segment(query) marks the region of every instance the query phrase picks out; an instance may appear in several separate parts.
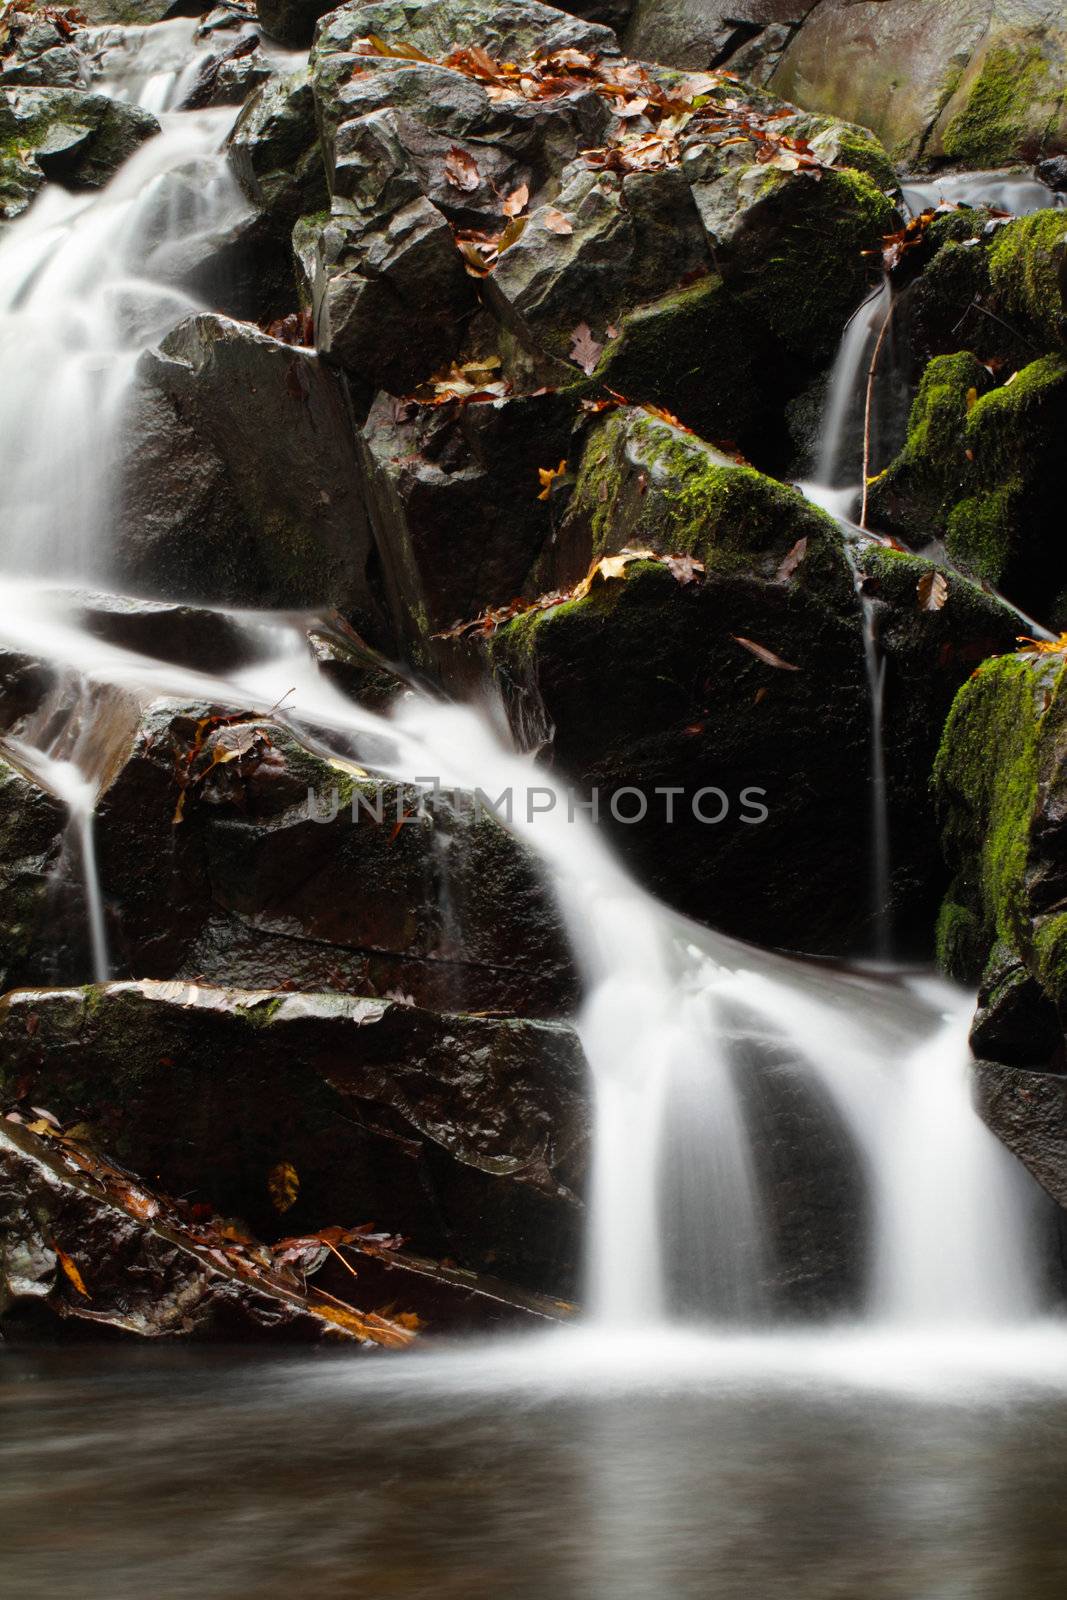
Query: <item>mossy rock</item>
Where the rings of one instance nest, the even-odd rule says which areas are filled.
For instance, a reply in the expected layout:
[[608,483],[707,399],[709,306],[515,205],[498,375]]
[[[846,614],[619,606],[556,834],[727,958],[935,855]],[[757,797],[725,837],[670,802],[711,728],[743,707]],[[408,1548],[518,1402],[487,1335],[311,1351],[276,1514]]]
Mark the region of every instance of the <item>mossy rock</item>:
[[1041,357],[994,388],[987,369],[968,352],[935,358],[926,369],[912,412],[906,448],[871,488],[871,523],[918,546],[942,536],[951,557],[967,572],[994,585],[1025,612],[1044,621],[1058,622],[1065,608],[1061,596],[1067,584],[1067,554],[1062,541],[1062,514],[1057,488],[1064,429],[1067,425],[1067,359],[1059,355]]
[[[869,587],[887,660],[886,739],[894,868],[891,909],[902,947],[928,951],[940,888],[937,837],[926,788],[938,731],[956,690],[985,654],[1010,647],[1018,624],[1007,608],[958,579],[941,611],[921,611],[917,585],[931,565],[918,558],[849,548],[837,524],[791,490],[641,410],[618,411],[591,430],[559,535],[537,571],[538,585],[551,592],[588,568],[591,559],[629,549],[690,557],[706,567],[701,581],[679,582],[661,562],[634,559],[618,577],[595,578],[587,596],[517,618],[490,638],[487,649],[519,732],[541,739],[554,767],[583,794],[599,788],[601,817],[619,848],[654,890],[685,911],[745,938],[822,953],[854,953],[872,948],[870,708],[858,581]],[[730,805],[720,824],[709,825],[691,814],[692,795],[704,785],[722,789]],[[632,825],[611,816],[610,796],[624,786],[646,796],[647,814]],[[744,790],[761,788],[769,816],[757,824],[742,815]],[[658,792],[674,786],[682,795],[670,824]]]
[[946,856],[954,876],[938,922],[939,960],[952,977],[972,983],[985,972],[985,1009],[983,1054],[1018,1062],[1018,1018],[1010,1017],[1010,1037],[1000,1011],[1015,1010],[1020,982],[1027,979],[1034,1054],[1026,1065],[1047,1063],[1047,1018],[1052,1007],[1062,1028],[1067,1015],[1067,918],[1062,911],[1067,885],[1062,838],[1063,794],[1067,733],[1064,654],[1032,652],[1004,657],[983,666],[959,693],[947,722],[933,775]]
[[1006,315],[1021,321],[1024,331],[1037,337],[1047,348],[1054,349],[1063,345],[1065,329],[1064,293],[1067,286],[1067,217],[1062,210],[1052,209],[1037,212],[1013,223],[999,231],[989,251],[990,282]]

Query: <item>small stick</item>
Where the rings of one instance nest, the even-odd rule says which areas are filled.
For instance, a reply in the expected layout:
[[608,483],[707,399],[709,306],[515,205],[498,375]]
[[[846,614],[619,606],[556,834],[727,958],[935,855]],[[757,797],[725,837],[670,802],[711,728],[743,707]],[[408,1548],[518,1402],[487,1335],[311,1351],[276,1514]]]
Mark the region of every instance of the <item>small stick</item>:
[[880,357],[893,313],[895,302],[891,301],[884,320],[873,352],[868,374],[865,408],[863,461],[863,489],[861,515],[859,526],[863,531],[867,531],[867,521],[869,490],[869,476],[871,445],[871,428],[874,384]]

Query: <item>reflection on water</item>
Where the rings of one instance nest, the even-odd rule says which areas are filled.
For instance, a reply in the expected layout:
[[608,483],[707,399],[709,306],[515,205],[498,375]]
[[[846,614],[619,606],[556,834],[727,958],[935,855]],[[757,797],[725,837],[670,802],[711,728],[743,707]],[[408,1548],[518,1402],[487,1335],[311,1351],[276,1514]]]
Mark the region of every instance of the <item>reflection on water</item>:
[[[0,1365],[0,1591],[23,1600],[292,1600],[295,1596],[506,1597],[561,1600],[704,1600],[1060,1600],[1067,1587],[1063,1508],[1067,1486],[1067,1391],[1022,1387],[1006,1375],[1041,1360],[1040,1346],[1000,1347],[993,1368],[935,1395],[941,1379],[886,1388],[893,1346],[844,1345],[792,1342],[791,1365],[760,1371],[752,1348],[713,1345],[658,1379],[654,1343],[613,1380],[593,1357],[555,1370],[542,1344],[512,1347],[505,1358],[462,1354],[391,1361],[299,1353],[281,1358],[185,1350],[4,1352]],[[957,1358],[943,1346],[947,1373]]]

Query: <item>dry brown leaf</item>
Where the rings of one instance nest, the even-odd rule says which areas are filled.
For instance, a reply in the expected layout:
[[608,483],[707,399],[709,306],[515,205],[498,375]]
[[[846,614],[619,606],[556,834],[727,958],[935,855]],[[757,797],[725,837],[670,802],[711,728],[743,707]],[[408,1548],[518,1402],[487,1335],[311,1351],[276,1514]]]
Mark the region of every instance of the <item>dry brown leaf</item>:
[[737,643],[767,665],[777,669],[796,672],[802,669],[786,661],[768,648],[748,638],[731,634],[730,637]]
[[569,356],[587,375],[591,375],[595,370],[604,346],[595,340],[588,324],[582,321],[573,331],[572,342]]
[[677,581],[684,586],[695,582],[705,574],[705,563],[687,554],[680,555],[670,555],[663,558],[663,564]]
[[457,145],[452,145],[446,155],[444,165],[445,176],[448,183],[460,191],[469,193],[477,189],[481,181],[480,171],[474,158],[466,151]]
[[559,235],[573,235],[573,225],[566,215],[556,208],[548,207],[542,215],[542,224],[544,228]]
[[805,536],[796,541],[779,566],[776,575],[777,581],[785,581],[791,577],[805,557],[808,543],[807,537]]
[[513,190],[504,200],[502,209],[505,216],[516,217],[526,208],[529,200],[529,188],[525,183]]

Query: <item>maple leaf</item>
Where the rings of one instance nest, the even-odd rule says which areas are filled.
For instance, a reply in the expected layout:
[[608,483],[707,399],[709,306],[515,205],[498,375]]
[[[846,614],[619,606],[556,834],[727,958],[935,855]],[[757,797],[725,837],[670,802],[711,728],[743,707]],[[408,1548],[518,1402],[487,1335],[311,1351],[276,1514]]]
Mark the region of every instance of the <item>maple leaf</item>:
[[447,182],[460,191],[469,193],[477,189],[481,182],[480,171],[473,157],[466,151],[457,145],[452,145],[445,158],[444,167]]
[[919,579],[916,586],[917,598],[917,610],[936,612],[943,608],[948,597],[949,589],[947,581],[943,574],[936,569],[931,569]]
[[505,216],[510,217],[517,217],[527,206],[529,199],[529,189],[526,184],[522,184],[514,190],[504,199],[502,208]]
[[541,489],[537,497],[540,501],[547,501],[550,497],[555,483],[565,475],[567,463],[564,457],[556,468],[539,468],[538,473]]
[[573,330],[572,341],[569,357],[575,363],[589,376],[594,372],[604,347],[594,339],[589,325],[583,321]]
[[760,660],[773,668],[795,672],[801,669],[794,665],[789,663],[766,647],[745,637],[731,634],[733,640]]
[[705,564],[690,555],[684,554],[665,556],[662,563],[679,583],[683,585],[688,585],[697,581],[705,572]]
[[541,220],[543,228],[559,235],[568,235],[573,234],[573,223],[559,210],[549,206],[542,215]]

